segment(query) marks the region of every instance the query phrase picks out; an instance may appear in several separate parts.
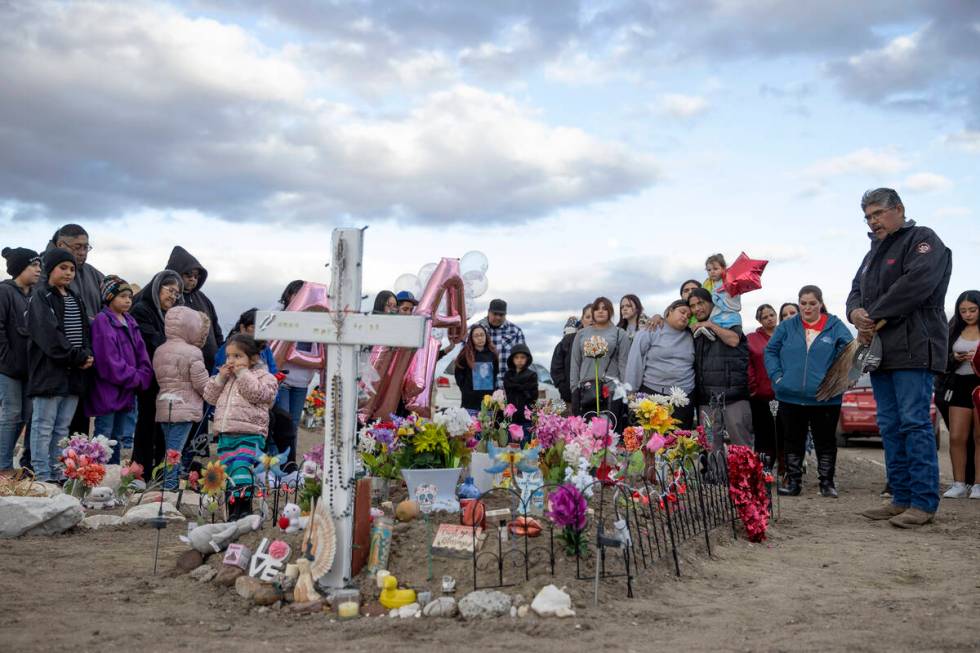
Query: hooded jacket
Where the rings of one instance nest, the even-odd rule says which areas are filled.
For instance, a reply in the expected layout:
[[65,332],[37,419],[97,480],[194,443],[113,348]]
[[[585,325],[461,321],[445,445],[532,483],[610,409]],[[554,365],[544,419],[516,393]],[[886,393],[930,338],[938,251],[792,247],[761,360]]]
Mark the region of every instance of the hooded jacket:
[[29,293],[24,293],[16,284],[13,279],[8,279],[0,283],[0,374],[22,381],[28,378],[28,338],[26,328],[26,313],[29,303]]
[[264,369],[264,365],[257,365],[249,369],[239,369],[230,381],[226,376],[219,374],[209,380],[204,389],[204,400],[215,406],[214,427],[219,434],[249,434],[267,436],[269,425],[269,413],[278,392],[278,383],[275,377]]
[[[80,265],[76,264],[75,276],[71,283],[69,288],[84,301],[86,313],[90,323],[101,310],[102,304],[101,285],[105,277],[97,268],[87,263]],[[47,275],[42,269],[42,274],[36,287],[41,288],[47,286]],[[56,248],[55,244],[49,241],[44,254]]]
[[571,348],[578,330],[573,328],[570,332],[568,328],[553,351],[550,370],[553,381],[563,401],[570,404],[572,399],[571,394],[570,376],[571,366]]
[[96,316],[91,329],[95,373],[85,400],[86,416],[100,416],[122,411],[132,410],[136,392],[150,387],[154,372],[137,323],[129,314],[124,315],[126,325],[122,324],[110,308],[105,308]]
[[[519,343],[513,347],[507,359],[507,369],[504,375],[504,388],[508,403],[514,405],[517,410],[512,419],[512,423],[524,426],[529,422],[524,415],[525,407],[533,408],[538,398],[538,377],[531,367],[533,360],[530,350],[525,343]],[[514,356],[520,353],[525,354],[528,358],[526,367],[518,373],[514,362]]]
[[[156,349],[166,341],[164,321],[164,313],[159,302],[159,296],[161,287],[172,281],[176,281],[179,288],[183,285],[180,276],[172,270],[164,270],[155,275],[148,286],[135,295],[130,313],[138,325],[150,360],[152,360]],[[176,305],[181,305],[183,301],[183,295],[179,293]]]
[[[184,422],[197,422],[201,420],[203,405],[202,394],[209,378],[208,369],[204,363],[201,346],[207,338],[210,328],[210,320],[205,314],[187,307],[172,307],[165,315],[166,342],[157,349],[153,357],[153,368],[160,390],[156,402],[156,421],[169,423]],[[174,398],[171,412],[170,397]]]
[[944,309],[944,304],[952,267],[952,253],[931,229],[917,226],[913,220],[908,220],[900,229],[879,241],[871,233],[871,246],[852,282],[852,288],[847,300],[848,320],[855,309],[864,308],[875,322],[884,319],[888,322],[878,333],[882,346],[882,360],[877,370],[926,369],[938,374],[946,371],[948,327]]
[[816,406],[821,405],[840,405],[841,395],[822,402],[816,400],[817,389],[838,355],[854,338],[843,322],[830,314],[824,327],[807,349],[805,330],[801,315],[797,314],[779,324],[765,348],[765,360],[766,368],[778,401],[792,404]]
[[183,305],[204,313],[209,317],[211,325],[207,340],[202,349],[205,362],[209,369],[213,368],[217,350],[223,344],[224,340],[213,303],[202,291],[203,287],[207,280],[208,272],[197,259],[181,246],[174,246],[167,264],[167,269],[172,270],[180,274],[185,274],[197,268],[200,272],[197,286],[192,290],[183,292]]
[[[86,388],[87,374],[81,367],[92,354],[90,335],[90,326],[87,320],[82,319],[83,346],[79,347],[73,346],[65,335],[64,316],[65,310],[63,297],[59,291],[46,284],[31,295],[27,311],[28,353],[28,372],[27,395],[32,397],[39,396],[81,396]],[[69,288],[67,292],[76,298],[83,315],[86,311],[85,302]]]

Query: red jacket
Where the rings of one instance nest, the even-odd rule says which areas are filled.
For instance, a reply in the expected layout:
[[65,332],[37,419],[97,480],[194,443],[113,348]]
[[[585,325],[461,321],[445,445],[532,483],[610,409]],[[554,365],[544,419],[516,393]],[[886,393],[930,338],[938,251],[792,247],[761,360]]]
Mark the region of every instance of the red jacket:
[[766,371],[764,357],[765,349],[771,337],[760,327],[755,331],[747,336],[749,352],[749,385],[751,398],[772,401],[775,397],[770,380]]

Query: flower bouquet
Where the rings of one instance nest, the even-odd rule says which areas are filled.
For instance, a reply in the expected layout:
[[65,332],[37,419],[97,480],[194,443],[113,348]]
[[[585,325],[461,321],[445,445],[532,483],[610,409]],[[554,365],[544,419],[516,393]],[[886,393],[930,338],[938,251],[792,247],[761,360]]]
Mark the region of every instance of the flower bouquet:
[[322,426],[324,422],[325,400],[325,395],[318,385],[310,393],[306,398],[304,405],[304,417],[303,422],[306,428],[314,428],[318,426]]
[[313,505],[322,493],[322,473],[324,461],[324,444],[315,445],[311,450],[304,454],[297,489],[297,502],[304,514],[308,514],[312,511]]
[[587,522],[587,513],[588,505],[585,496],[573,484],[563,484],[548,495],[549,509],[546,516],[561,529],[558,538],[568,556],[585,555],[587,551],[587,540],[585,536],[585,529]]
[[476,449],[482,453],[487,453],[487,441],[492,440],[499,446],[506,446],[510,439],[510,432],[511,420],[517,409],[512,405],[507,403],[505,394],[503,390],[497,390],[491,395],[484,395],[480,410],[476,418],[476,429],[481,437]]
[[769,497],[766,486],[766,475],[761,462],[756,454],[748,447],[733,444],[728,450],[729,491],[740,518],[746,529],[748,539],[753,542],[761,542],[765,539],[768,522]]
[[76,432],[72,436],[63,439],[58,443],[62,450],[59,460],[65,465],[65,474],[68,479],[65,485],[65,491],[71,495],[82,499],[91,489],[100,485],[106,475],[106,465],[117,442],[102,435],[91,437]]
[[135,462],[130,463],[121,467],[120,474],[120,485],[118,493],[122,497],[136,492],[145,490],[146,485],[143,479],[143,474],[144,470],[143,466]]
[[468,464],[475,440],[471,437],[472,431],[450,433],[446,423],[441,423],[412,414],[407,418],[392,417],[396,440],[395,457],[400,469],[422,469],[455,468]]
[[366,469],[372,477],[389,480],[398,478],[400,468],[395,455],[397,447],[395,435],[396,426],[392,419],[375,421],[360,431],[358,442],[358,453]]

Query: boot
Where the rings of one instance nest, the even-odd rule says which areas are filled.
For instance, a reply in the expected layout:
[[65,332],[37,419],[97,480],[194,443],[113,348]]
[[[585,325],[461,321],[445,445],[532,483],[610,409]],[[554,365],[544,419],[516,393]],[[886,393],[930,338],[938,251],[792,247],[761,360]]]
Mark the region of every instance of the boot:
[[903,513],[910,508],[907,506],[897,506],[889,502],[877,508],[866,510],[861,513],[866,518],[877,521],[884,520],[889,520],[894,517]]
[[797,496],[801,494],[802,488],[802,457],[793,453],[786,453],[787,481],[786,485],[778,488],[778,494],[782,496]]
[[818,454],[818,467],[819,489],[821,496],[829,498],[837,498],[838,494],[834,482],[836,459],[836,451],[825,451]]
[[889,523],[896,527],[907,529],[917,528],[933,521],[935,513],[929,513],[916,508],[909,508],[909,509],[889,519]]

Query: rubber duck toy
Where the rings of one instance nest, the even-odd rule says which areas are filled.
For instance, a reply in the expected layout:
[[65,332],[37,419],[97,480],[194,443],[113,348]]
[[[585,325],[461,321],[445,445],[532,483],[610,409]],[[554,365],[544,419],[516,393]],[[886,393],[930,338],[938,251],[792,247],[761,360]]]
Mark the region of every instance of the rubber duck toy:
[[380,594],[379,601],[381,605],[388,609],[396,609],[416,602],[416,594],[415,590],[409,589],[397,589],[397,580],[394,576],[388,575],[383,579],[383,588]]

